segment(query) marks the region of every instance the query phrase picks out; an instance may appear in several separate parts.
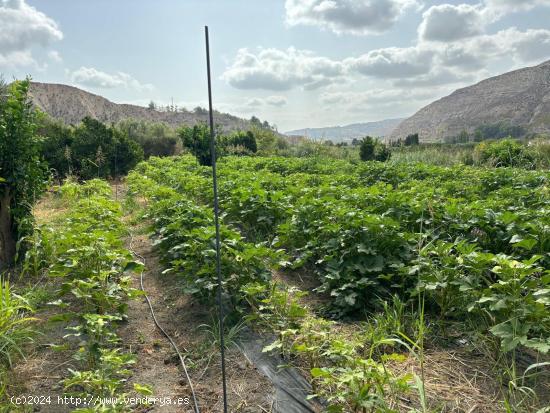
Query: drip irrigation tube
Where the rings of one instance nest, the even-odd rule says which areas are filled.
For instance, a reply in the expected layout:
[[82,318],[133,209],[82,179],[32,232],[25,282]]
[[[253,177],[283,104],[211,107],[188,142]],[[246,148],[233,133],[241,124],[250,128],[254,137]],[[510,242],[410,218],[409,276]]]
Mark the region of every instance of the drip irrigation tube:
[[[144,271],[142,268],[140,275],[140,289],[144,292],[144,296],[148,304],[151,315],[156,326],[170,343],[173,348],[179,357],[180,363],[183,369],[185,376],[191,390],[194,406],[194,413],[200,413],[199,405],[196,396],[192,382],[188,373],[184,359],[179,349],[173,340],[169,335],[162,327],[159,323],[157,319],[151,302],[144,288],[143,279]],[[145,258],[134,250],[132,246],[133,237],[130,233],[130,239],[129,248],[132,253],[142,261],[145,266]]]

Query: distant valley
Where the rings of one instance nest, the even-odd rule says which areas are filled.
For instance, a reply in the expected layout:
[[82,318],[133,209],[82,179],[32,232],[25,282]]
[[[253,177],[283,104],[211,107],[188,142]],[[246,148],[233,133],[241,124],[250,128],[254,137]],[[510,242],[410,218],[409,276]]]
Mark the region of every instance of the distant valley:
[[293,130],[284,133],[288,136],[304,136],[312,139],[321,140],[331,140],[334,142],[339,142],[367,136],[384,137],[390,135],[403,119],[399,118],[397,119],[389,119],[375,122],[357,123],[341,126],[314,128],[309,128]]

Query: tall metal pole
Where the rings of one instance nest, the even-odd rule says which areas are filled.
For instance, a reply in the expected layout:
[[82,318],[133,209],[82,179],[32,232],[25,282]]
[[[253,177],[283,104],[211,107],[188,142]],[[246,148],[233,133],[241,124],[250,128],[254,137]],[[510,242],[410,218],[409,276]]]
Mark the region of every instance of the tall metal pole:
[[220,347],[221,357],[221,363],[223,390],[223,412],[227,413],[227,393],[226,382],[225,359],[224,326],[224,314],[222,300],[221,256],[220,245],[219,209],[218,200],[216,163],[216,153],[215,136],[213,119],[212,96],[211,85],[210,62],[209,39],[208,26],[205,26],[206,55],[207,63],[208,94],[209,106],[210,145],[212,168],[214,207],[216,237],[216,266],[218,285],[217,297],[219,314]]

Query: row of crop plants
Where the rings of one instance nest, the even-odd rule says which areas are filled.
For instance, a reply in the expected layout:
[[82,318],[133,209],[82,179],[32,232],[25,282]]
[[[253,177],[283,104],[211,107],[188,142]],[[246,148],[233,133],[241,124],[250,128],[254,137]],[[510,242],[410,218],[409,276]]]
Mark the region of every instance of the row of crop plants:
[[18,357],[24,356],[24,346],[33,341],[33,332],[30,326],[33,321],[32,314],[33,308],[25,298],[17,294],[13,289],[8,280],[0,279],[0,412],[9,412],[11,407],[9,399],[10,393],[8,386],[10,382],[10,371],[14,366]]
[[[48,321],[64,323],[67,333],[63,338],[64,344],[55,344],[52,348],[75,349],[73,356],[75,369],[70,369],[60,383],[67,401],[73,400],[75,411],[84,412],[115,412],[130,411],[132,407],[125,402],[126,383],[131,374],[130,368],[136,361],[135,356],[127,352],[117,333],[117,325],[126,319],[127,301],[138,296],[141,292],[131,287],[130,271],[138,271],[142,264],[134,260],[123,244],[124,233],[121,205],[111,199],[111,188],[106,181],[92,180],[82,184],[69,181],[57,189],[51,201],[64,211],[51,222],[38,226],[32,239],[27,240],[28,247],[22,270],[28,276],[46,272],[47,276],[56,278],[54,298],[49,304],[58,308],[57,314]],[[136,384],[133,389],[139,393],[151,394],[149,387]],[[52,398],[50,403],[58,403]]]
[[[278,333],[279,339],[265,351],[278,349],[285,357],[298,357],[302,360],[308,360],[307,368],[310,372],[316,395],[324,398],[332,409],[347,411],[392,411],[397,405],[401,392],[411,390],[409,375],[393,375],[385,364],[405,358],[387,349],[397,345],[406,348],[407,344],[398,339],[377,337],[372,332],[356,334],[352,336],[330,335],[331,324],[308,311],[297,301],[304,293],[271,280],[271,270],[282,259],[282,251],[268,248],[266,243],[253,243],[245,240],[236,226],[221,224],[222,264],[226,299],[237,314],[256,328]],[[211,304],[215,302],[216,286],[213,214],[211,208],[188,196],[193,192],[201,199],[209,199],[206,174],[207,170],[200,168],[200,174],[192,178],[171,172],[165,169],[172,161],[166,160],[161,170],[144,163],[128,177],[129,194],[146,200],[145,217],[152,220],[157,245],[169,272],[177,273],[184,282],[184,291]],[[200,189],[188,191],[180,189],[192,181],[200,183]],[[363,344],[368,335],[368,340],[375,340],[367,352]],[[383,346],[388,353],[379,358],[377,349]],[[182,171],[177,164],[174,170]]]
[[[306,353],[303,359],[316,360],[310,367],[314,383],[323,387],[316,392],[346,410],[392,408],[384,384],[378,387],[362,376],[364,372],[389,371],[377,364],[394,352],[387,348],[402,347],[417,353],[425,328],[416,322],[427,314],[439,334],[445,336],[448,326],[459,320],[470,320],[469,325],[481,336],[507,371],[504,378],[515,389],[527,384],[515,371],[515,352],[528,348],[538,362],[530,370],[536,377],[550,346],[550,274],[548,270],[550,245],[549,173],[512,169],[446,168],[421,165],[392,165],[372,163],[357,166],[341,161],[264,158],[227,158],[220,165],[220,200],[224,217],[227,245],[245,244],[262,251],[252,256],[259,259],[248,268],[267,268],[275,259],[292,269],[305,268],[315,273],[320,281],[319,291],[330,295],[332,303],[329,313],[339,316],[380,311],[380,297],[393,302],[393,314],[401,312],[399,318],[387,314],[386,319],[401,326],[378,331],[366,328],[368,335],[344,340],[373,351],[358,353],[355,348],[341,348],[354,362],[360,359],[375,363],[358,375],[359,365],[353,365],[350,372],[337,363],[347,358],[328,349],[333,345],[329,339],[318,346],[301,343],[301,336],[332,336],[322,320],[308,317],[291,325],[282,320],[283,328],[276,328],[281,338],[276,345],[289,351]],[[209,180],[210,169],[198,166],[192,158],[184,157],[142,163],[130,178],[131,186],[152,201],[152,215],[171,269],[185,276],[189,288],[212,291],[216,284],[213,278],[205,286],[199,274],[213,275],[213,247],[202,249],[202,255],[209,255],[208,266],[186,257],[195,237],[203,236],[204,246],[212,240]],[[280,291],[269,286],[264,269],[237,283],[232,260],[242,263],[249,256],[239,254],[224,260],[230,295],[246,301],[261,317]],[[525,392],[511,391],[506,402],[518,409],[525,409]],[[409,302],[415,303],[408,327],[403,327],[402,307]],[[348,396],[338,379],[348,383],[366,383],[362,391],[353,386]],[[203,227],[197,225],[196,214],[188,214],[197,207],[204,211]],[[268,311],[269,316],[288,318],[287,308]],[[173,230],[183,227],[189,234],[187,238],[175,237]],[[365,399],[353,401],[352,394],[363,394]],[[328,356],[311,355],[308,349]]]

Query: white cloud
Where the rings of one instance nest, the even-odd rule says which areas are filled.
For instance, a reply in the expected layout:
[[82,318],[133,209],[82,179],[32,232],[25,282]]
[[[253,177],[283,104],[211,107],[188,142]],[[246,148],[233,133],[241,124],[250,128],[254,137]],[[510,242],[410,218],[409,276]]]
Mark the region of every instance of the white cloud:
[[317,117],[324,119],[329,117],[333,117],[333,113],[338,112],[337,122],[342,123],[346,117],[350,121],[365,120],[365,116],[371,120],[402,116],[408,113],[414,113],[417,109],[433,100],[434,96],[450,92],[450,89],[430,88],[374,88],[361,91],[349,91],[327,92],[321,94],[320,99],[321,104],[319,108],[321,112]]
[[391,104],[397,102],[408,102],[428,99],[432,97],[433,92],[419,89],[411,89],[407,90],[386,88],[384,89],[371,89],[367,91],[357,92],[350,91],[346,92],[325,92],[321,94],[320,99],[321,102],[328,105],[339,104],[347,104],[357,106],[377,106],[381,104]]
[[81,67],[69,74],[72,82],[85,86],[96,88],[101,88],[105,89],[121,87],[141,91],[147,91],[155,88],[150,84],[143,84],[128,74],[123,72],[118,72],[114,74],[109,74],[90,67]]
[[[505,13],[512,13],[520,10],[511,3],[498,5],[501,11],[497,13],[493,8],[495,0],[480,1],[477,5],[447,5],[432,7],[425,12],[415,43],[409,47],[388,47],[371,50],[364,54],[339,60],[325,57],[307,51],[290,48],[285,50],[271,49],[241,49],[222,77],[232,86],[242,89],[261,89],[282,91],[291,89],[320,90],[318,94],[313,93],[304,98],[321,104],[310,110],[314,119],[355,119],[359,116],[366,116],[372,119],[397,116],[416,111],[419,107],[451,92],[457,88],[469,85],[495,74],[495,67],[501,72],[540,62],[550,58],[550,30],[544,29],[520,30],[514,27],[490,33],[491,23],[499,20]],[[242,113],[259,111],[264,114],[269,108],[266,98],[250,98],[243,107]],[[529,2],[531,7],[548,3],[541,0]],[[338,107],[338,117],[334,113],[334,107]]]
[[3,54],[0,53],[0,68],[6,70],[14,70],[20,67],[29,67],[31,66],[38,67],[37,63],[34,59],[29,51],[16,51]]
[[[550,58],[550,30],[542,29],[530,29],[522,32],[516,28],[510,28],[493,34],[481,34],[449,42],[427,41],[420,39],[415,46],[401,48],[391,47],[372,50],[366,54],[337,61],[292,48],[285,50],[261,49],[256,55],[247,49],[240,49],[232,65],[225,72],[222,77],[232,86],[241,89],[287,90],[300,87],[305,91],[336,86],[342,89],[344,85],[363,78],[385,80],[398,87],[413,86],[462,85],[481,79],[481,75],[489,74],[486,69],[491,63],[503,63],[503,58],[518,65],[534,63]],[[514,65],[508,64],[507,69]]]
[[414,87],[427,87],[451,85],[470,83],[474,82],[477,79],[475,75],[470,73],[462,73],[451,70],[444,67],[437,67],[428,73],[411,79],[398,79],[393,82],[393,86],[405,88]]
[[231,66],[227,68],[221,78],[237,89],[259,89],[281,91],[290,89],[301,85],[308,90],[317,88],[333,81],[343,74],[343,63],[323,57],[315,56],[311,51],[299,50],[291,47],[285,50],[273,49],[261,49],[255,53],[245,48],[239,50]]
[[484,11],[480,5],[459,4],[461,5],[442,4],[442,5],[433,6],[423,13],[423,20],[419,27],[419,35],[422,40],[449,42],[480,35],[486,20]]
[[283,96],[276,95],[274,96],[270,96],[265,99],[265,102],[269,105],[279,107],[283,106],[287,104],[287,98]]
[[26,4],[24,0],[0,0],[0,26],[2,29],[0,32],[0,52],[4,53],[23,50],[37,44],[42,46],[46,46],[52,42],[63,38],[63,34],[54,21],[43,13]]
[[286,0],[285,4],[286,16],[286,22],[290,25],[313,25],[327,29],[339,34],[347,33],[358,35],[386,32],[408,8],[420,5],[416,0]]
[[502,19],[505,15],[516,12],[523,11],[527,11],[539,6],[550,6],[550,0],[485,0],[475,5],[467,4],[442,4],[433,6],[424,12],[422,21],[418,29],[419,37],[421,41],[453,42],[482,35],[490,24]]
[[538,6],[550,6],[550,0],[485,0],[486,8],[498,13],[503,14],[507,13],[530,10]]
[[[458,69],[469,72],[479,70],[484,67],[484,58],[488,53],[484,52],[482,48],[478,50],[474,50],[465,46],[469,43],[460,42],[441,46],[437,49],[437,65],[446,68]],[[471,39],[475,42],[479,42],[479,38],[477,39]]]
[[434,52],[428,49],[417,47],[400,48],[392,47],[373,50],[357,58],[349,58],[345,60],[346,66],[350,69],[366,75],[378,78],[399,78],[412,77],[428,73],[431,68]]
[[508,62],[513,62],[522,65],[537,63],[550,58],[550,30],[542,29],[529,29],[525,31],[521,31],[513,27],[490,34],[482,35],[439,47],[435,55],[434,66],[450,69],[455,69],[472,73],[482,71],[489,63],[504,59]]
[[542,29],[532,29],[521,31],[514,27],[491,34],[484,34],[449,43],[420,41],[414,46],[406,48],[397,48],[393,47],[374,50],[362,56],[344,60],[345,68],[350,72],[354,71],[373,78],[393,80],[394,85],[436,85],[465,83],[480,77],[476,74],[488,74],[484,69],[487,65],[500,59],[506,58],[515,62],[519,65],[534,63],[550,58],[550,30]]
[[521,31],[514,27],[500,31],[492,35],[481,36],[478,41],[470,41],[463,46],[472,53],[482,56],[486,55],[489,59],[492,57],[509,57],[521,64],[536,63],[546,59],[550,58],[550,30],[542,29],[529,29],[525,31]]
[[244,105],[236,105],[238,111],[245,113],[250,113],[266,107],[267,106],[276,107],[280,107],[285,106],[288,102],[286,97],[278,95],[274,95],[264,98],[255,97],[247,99]]
[[48,52],[48,56],[50,59],[51,60],[55,62],[60,62],[63,60],[59,52],[55,50],[52,50]]
[[256,109],[261,106],[263,106],[264,102],[262,99],[258,98],[248,98],[244,105],[247,108],[252,109]]
[[24,0],[0,0],[0,68],[5,69],[15,69],[18,67],[26,67],[33,66],[38,69],[40,67],[33,57],[30,49],[35,46],[47,47],[51,43],[62,39],[63,35],[56,22],[46,15],[33,7],[26,4]]

